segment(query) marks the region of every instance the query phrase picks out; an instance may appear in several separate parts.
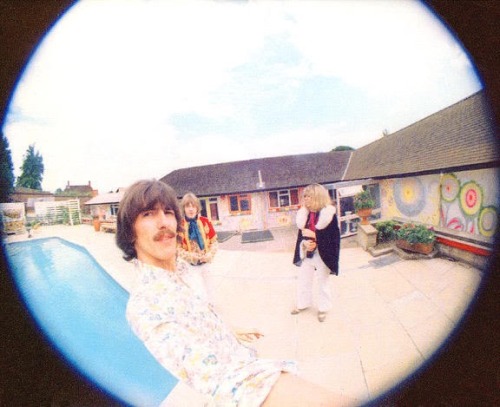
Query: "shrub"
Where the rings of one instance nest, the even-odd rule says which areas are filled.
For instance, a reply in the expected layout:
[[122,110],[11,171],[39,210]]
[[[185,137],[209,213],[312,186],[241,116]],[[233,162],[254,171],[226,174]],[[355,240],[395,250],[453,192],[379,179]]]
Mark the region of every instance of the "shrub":
[[376,228],[378,232],[377,237],[378,242],[382,243],[392,241],[396,239],[397,233],[397,225],[398,225],[395,221],[389,220],[387,221],[382,221],[375,224],[375,228]]
[[405,240],[411,243],[431,243],[435,241],[435,233],[433,229],[429,228],[424,225],[419,225],[411,223],[403,224],[396,233],[397,239]]

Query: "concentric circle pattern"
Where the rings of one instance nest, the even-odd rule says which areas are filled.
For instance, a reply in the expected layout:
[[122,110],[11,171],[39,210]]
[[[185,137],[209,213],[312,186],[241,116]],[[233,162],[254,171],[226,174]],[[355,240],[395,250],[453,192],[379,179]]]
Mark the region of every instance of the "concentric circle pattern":
[[460,192],[460,207],[465,215],[471,217],[477,214],[481,208],[482,203],[483,199],[483,192],[481,187],[477,183],[473,181],[469,181],[462,185]]
[[396,180],[394,186],[394,197],[398,210],[404,215],[408,217],[413,217],[418,215],[423,209],[425,205],[425,188],[420,179],[416,178],[405,178]]
[[441,196],[444,201],[449,202],[453,202],[457,197],[459,193],[460,189],[460,183],[456,175],[452,174],[445,174],[441,181]]
[[487,237],[492,237],[495,233],[497,229],[498,225],[498,214],[496,208],[493,206],[487,206],[482,209],[479,215],[478,227],[481,234]]

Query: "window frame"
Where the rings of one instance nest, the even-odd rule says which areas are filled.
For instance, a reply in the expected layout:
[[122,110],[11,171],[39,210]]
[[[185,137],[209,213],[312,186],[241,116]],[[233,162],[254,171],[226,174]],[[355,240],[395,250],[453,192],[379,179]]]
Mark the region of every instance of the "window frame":
[[[268,199],[269,209],[273,211],[287,210],[291,208],[296,208],[300,205],[299,190],[298,188],[291,188],[287,189],[281,189],[268,192]],[[288,205],[282,204],[282,198],[286,198],[288,201]],[[277,206],[274,206],[273,201],[277,203]],[[271,197],[271,195],[275,195],[275,197]]]
[[[201,216],[206,216],[210,221],[215,222],[220,222],[219,215],[219,202],[217,196],[210,196],[208,197],[201,197],[199,198],[202,208],[200,212]],[[212,210],[212,205],[215,205],[215,211]]]
[[[251,214],[252,212],[252,195],[248,193],[242,193],[240,194],[232,194],[228,195],[228,199],[229,211],[231,215],[244,215]],[[237,210],[233,210],[232,204],[232,200],[236,197],[236,202],[238,207]],[[242,209],[242,205],[241,203],[245,201],[249,202],[248,203],[248,207],[247,211]]]
[[113,216],[117,216],[118,211],[119,207],[119,203],[114,203],[110,204],[110,214]]

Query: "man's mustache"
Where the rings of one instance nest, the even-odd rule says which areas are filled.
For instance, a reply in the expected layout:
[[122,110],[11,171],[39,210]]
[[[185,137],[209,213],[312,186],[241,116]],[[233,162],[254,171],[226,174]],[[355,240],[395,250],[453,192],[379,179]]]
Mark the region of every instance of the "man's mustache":
[[163,229],[156,233],[153,238],[154,241],[158,241],[164,238],[164,237],[171,238],[175,237],[177,232],[169,228],[165,228],[167,229]]

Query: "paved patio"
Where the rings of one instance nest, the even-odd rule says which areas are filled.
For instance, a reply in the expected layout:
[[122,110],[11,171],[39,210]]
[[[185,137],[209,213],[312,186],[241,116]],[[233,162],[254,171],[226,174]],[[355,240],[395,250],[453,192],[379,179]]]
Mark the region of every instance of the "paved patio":
[[[342,240],[339,277],[330,276],[335,305],[324,323],[318,323],[315,310],[310,310],[295,316],[289,315],[293,305],[297,269],[291,262],[295,236],[292,229],[273,230],[274,240],[255,243],[241,243],[241,235],[235,235],[222,244],[212,266],[214,297],[217,308],[230,324],[240,327],[257,327],[265,336],[254,345],[262,357],[293,359],[298,361],[300,374],[305,378],[326,387],[345,398],[345,405],[359,405],[374,399],[416,370],[433,355],[454,328],[477,290],[481,277],[481,272],[467,265],[441,258],[427,260],[401,260],[395,253],[375,258],[357,246],[353,238]],[[111,233],[95,232],[90,225],[42,227],[34,232],[34,238],[58,236],[86,247],[101,265],[124,289],[130,289],[134,276],[134,267],[124,261]],[[164,405],[175,405],[174,398],[181,397],[185,405],[197,406],[197,396],[180,385]],[[13,236],[6,238],[7,242],[26,238],[26,236]]]

